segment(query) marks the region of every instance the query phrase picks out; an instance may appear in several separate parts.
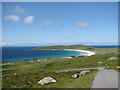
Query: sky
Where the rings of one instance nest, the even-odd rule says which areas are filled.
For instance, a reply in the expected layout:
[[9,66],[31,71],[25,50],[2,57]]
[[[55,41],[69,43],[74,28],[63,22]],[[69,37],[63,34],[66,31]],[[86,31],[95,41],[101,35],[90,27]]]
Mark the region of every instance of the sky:
[[70,44],[77,44],[106,45],[112,45],[117,44],[118,40],[118,3],[116,2],[3,2],[2,5],[2,45],[49,45]]

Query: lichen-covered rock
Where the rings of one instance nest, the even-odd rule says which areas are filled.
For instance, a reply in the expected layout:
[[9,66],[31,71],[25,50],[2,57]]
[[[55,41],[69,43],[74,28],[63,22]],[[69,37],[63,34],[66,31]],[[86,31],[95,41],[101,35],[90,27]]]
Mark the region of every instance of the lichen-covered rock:
[[57,75],[59,72],[60,71],[56,71]]
[[109,58],[107,59],[109,60],[118,60],[118,57],[111,57]]
[[120,66],[117,66],[118,69],[120,69]]
[[79,78],[81,76],[79,74],[75,74],[71,77],[74,78]]
[[29,82],[26,84],[30,87],[33,85],[31,84],[33,83]]
[[100,64],[103,62],[98,62]]
[[46,84],[53,82],[56,82],[56,80],[51,77],[46,77],[44,78],[37,83],[42,85]]
[[82,76],[88,73],[89,72],[91,71],[88,70],[86,71],[82,71],[80,72],[80,76]]
[[17,74],[18,73],[14,73],[15,77]]

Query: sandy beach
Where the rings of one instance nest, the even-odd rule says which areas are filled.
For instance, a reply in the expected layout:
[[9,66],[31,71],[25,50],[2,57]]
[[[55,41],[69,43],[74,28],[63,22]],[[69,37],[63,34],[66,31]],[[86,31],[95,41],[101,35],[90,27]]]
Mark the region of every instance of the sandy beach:
[[90,56],[95,55],[95,52],[85,50],[81,50],[69,49],[63,49],[65,50],[69,50],[81,52],[87,53],[83,56]]

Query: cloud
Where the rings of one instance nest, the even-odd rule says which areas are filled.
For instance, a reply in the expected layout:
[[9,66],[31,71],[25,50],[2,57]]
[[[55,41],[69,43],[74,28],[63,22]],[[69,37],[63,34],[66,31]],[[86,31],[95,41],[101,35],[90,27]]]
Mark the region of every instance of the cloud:
[[0,45],[4,46],[8,45],[12,45],[12,43],[8,43],[2,42],[4,43],[0,43]]
[[90,25],[87,23],[82,22],[78,22],[74,25],[77,27],[88,27]]
[[17,5],[18,6],[13,7],[12,12],[20,14],[23,14],[27,12],[21,7]]
[[41,24],[45,26],[51,26],[52,24],[52,22],[48,21],[42,21]]
[[17,22],[20,21],[20,17],[15,15],[8,15],[10,16],[5,16],[5,19],[15,21],[13,22]]
[[25,18],[24,19],[24,23],[29,24],[33,23],[34,19],[34,16],[29,16]]
[[7,45],[7,43],[0,43],[0,45]]

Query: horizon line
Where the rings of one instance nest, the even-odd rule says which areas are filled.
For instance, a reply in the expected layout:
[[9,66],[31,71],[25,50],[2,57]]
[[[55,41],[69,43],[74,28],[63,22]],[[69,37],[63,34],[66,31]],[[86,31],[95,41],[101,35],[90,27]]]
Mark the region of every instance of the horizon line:
[[23,0],[25,1],[17,0],[0,0],[0,2],[119,2],[120,0],[56,0],[58,1],[54,0]]
[[108,46],[116,45],[114,46],[120,46],[119,44],[51,44],[53,45],[47,44],[43,44],[45,45],[0,45],[3,47],[7,47],[11,46],[9,47],[16,46],[54,46],[63,45],[67,46],[72,45],[82,45],[95,46],[105,46],[103,45]]

